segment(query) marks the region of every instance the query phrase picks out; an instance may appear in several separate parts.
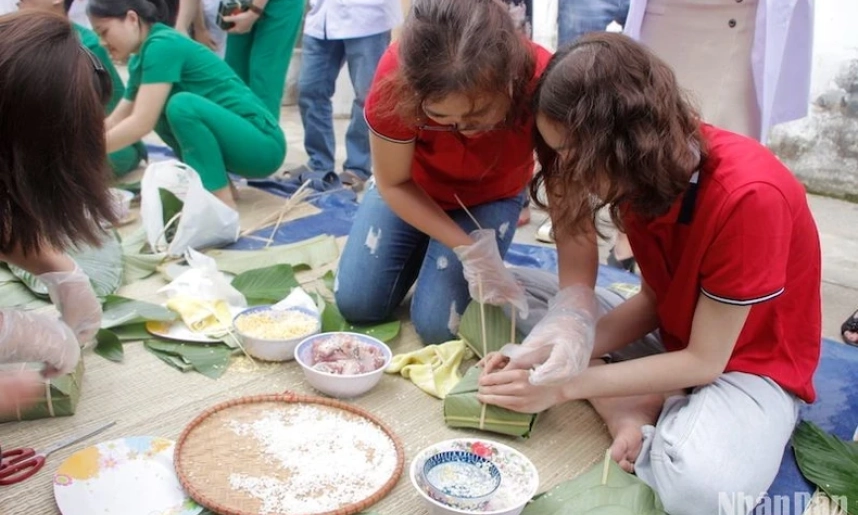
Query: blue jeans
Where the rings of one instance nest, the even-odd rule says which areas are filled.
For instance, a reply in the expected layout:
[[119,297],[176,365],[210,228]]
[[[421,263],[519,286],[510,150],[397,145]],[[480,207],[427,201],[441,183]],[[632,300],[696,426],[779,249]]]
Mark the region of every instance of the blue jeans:
[[615,21],[621,25],[625,24],[629,8],[630,0],[559,0],[558,11],[558,47],[570,43],[579,37],[589,32],[604,31],[611,22]]
[[[460,317],[471,300],[461,263],[451,249],[416,229],[398,217],[388,206],[374,186],[367,191],[359,208],[340,261],[334,290],[337,305],[344,317],[352,323],[369,324],[389,320],[416,281],[411,307],[411,319],[419,336],[424,344],[439,344],[456,338]],[[517,196],[468,208],[483,228],[495,228],[501,255],[505,255],[514,235],[517,221],[525,196],[524,192]],[[463,210],[452,210],[447,214],[468,233],[475,229],[474,223]]]
[[363,112],[364,104],[372,82],[378,62],[389,44],[391,36],[390,30],[371,36],[338,40],[320,39],[304,34],[302,46],[302,62],[299,80],[299,107],[305,134],[304,145],[309,157],[308,165],[314,172],[335,172],[335,137],[333,125],[332,98],[334,94],[337,78],[345,61],[348,65],[348,69],[355,96],[351,112],[351,120],[345,136],[347,157],[344,167],[365,179],[371,175],[371,164],[368,131]]

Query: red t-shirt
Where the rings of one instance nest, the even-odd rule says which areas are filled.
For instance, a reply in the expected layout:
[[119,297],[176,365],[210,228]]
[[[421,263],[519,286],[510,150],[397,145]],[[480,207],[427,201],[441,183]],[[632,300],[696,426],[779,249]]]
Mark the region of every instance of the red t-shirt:
[[[380,81],[398,69],[398,45],[393,43],[379,61],[373,83],[365,103],[365,116],[369,127],[379,137],[398,143],[415,143],[415,151],[412,166],[412,179],[442,207],[447,210],[459,208],[456,194],[466,206],[471,206],[516,196],[521,192],[532,177],[534,168],[533,119],[532,113],[520,118],[513,128],[487,132],[473,138],[466,138],[451,132],[421,130],[381,111],[379,85]],[[538,79],[552,56],[545,48],[530,42],[536,63],[531,92],[535,87]]]
[[624,219],[631,244],[643,277],[655,293],[662,340],[668,352],[688,346],[697,299],[701,293],[717,301],[737,305],[751,305],[750,311],[725,370],[743,372],[767,377],[809,403],[816,399],[812,379],[818,364],[821,344],[821,262],[819,236],[802,186],[774,155],[754,140],[704,124],[703,133],[708,143],[709,154],[700,171],[697,198],[690,224],[678,223],[683,197],[679,198],[665,215],[647,221],[630,213]]

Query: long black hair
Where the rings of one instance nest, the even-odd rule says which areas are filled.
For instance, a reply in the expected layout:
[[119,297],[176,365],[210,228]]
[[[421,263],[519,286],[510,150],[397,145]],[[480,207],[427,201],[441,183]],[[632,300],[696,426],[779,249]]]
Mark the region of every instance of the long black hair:
[[99,221],[115,221],[108,185],[112,175],[107,166],[104,133],[104,113],[101,96],[111,92],[102,90],[99,72],[66,17],[39,10],[27,10],[0,17],[0,113],[0,208],[0,255],[21,251],[26,255],[40,252],[44,248],[64,249],[81,243],[99,244],[102,234]]
[[135,11],[139,18],[148,24],[164,23],[174,27],[178,8],[178,0],[90,0],[87,9],[89,15],[100,18],[124,18],[129,11]]

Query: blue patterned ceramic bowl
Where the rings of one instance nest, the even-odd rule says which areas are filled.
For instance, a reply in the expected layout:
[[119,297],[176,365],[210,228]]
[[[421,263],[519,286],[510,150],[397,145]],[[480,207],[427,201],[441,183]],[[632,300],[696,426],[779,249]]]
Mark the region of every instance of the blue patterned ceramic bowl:
[[429,496],[437,501],[454,508],[466,510],[475,510],[485,506],[497,491],[501,483],[501,474],[498,468],[489,460],[471,452],[461,451],[444,451],[429,457],[425,462],[422,470]]

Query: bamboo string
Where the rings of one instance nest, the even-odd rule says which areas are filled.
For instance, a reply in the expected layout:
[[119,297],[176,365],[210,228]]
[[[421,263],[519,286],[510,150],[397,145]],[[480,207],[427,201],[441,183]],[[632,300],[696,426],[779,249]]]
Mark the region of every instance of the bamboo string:
[[481,226],[477,220],[467,208],[458,196],[457,194],[454,194],[454,197],[457,201],[463,210],[474,223],[477,229],[482,230]]
[[602,486],[607,484],[609,470],[610,460],[611,462],[610,448],[606,450],[605,457],[603,465],[603,471],[601,481]]
[[[483,357],[485,357],[487,353],[487,333],[486,324],[485,307],[484,303],[481,301],[479,302],[480,308],[481,327],[482,337],[482,343]],[[481,406],[480,423],[480,430],[485,430],[485,422],[487,406],[484,402]],[[477,278],[478,282],[478,291],[480,299],[483,299],[483,284],[479,274]]]

